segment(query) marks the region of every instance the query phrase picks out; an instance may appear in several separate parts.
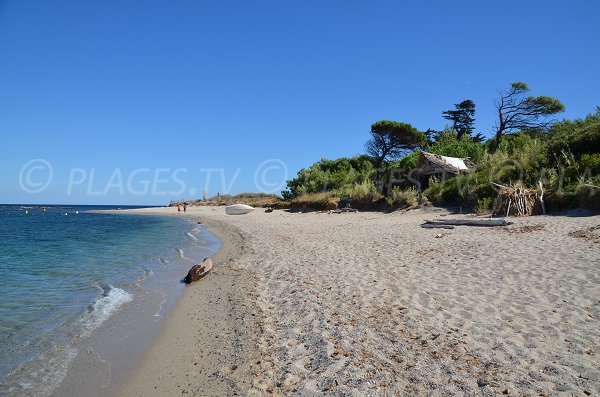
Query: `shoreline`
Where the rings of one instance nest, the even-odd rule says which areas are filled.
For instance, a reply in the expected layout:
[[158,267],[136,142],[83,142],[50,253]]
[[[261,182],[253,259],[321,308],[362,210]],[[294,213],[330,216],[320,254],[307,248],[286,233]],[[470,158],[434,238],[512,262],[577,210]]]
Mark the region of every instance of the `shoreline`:
[[[596,263],[600,253],[600,216],[541,216],[510,219],[515,223],[507,227],[458,227],[452,230],[420,229],[423,219],[460,217],[437,208],[399,213],[295,214],[282,211],[266,214],[259,209],[245,216],[226,216],[220,207],[190,207],[186,216],[200,220],[221,239],[225,249],[210,277],[191,285],[168,317],[163,330],[139,366],[116,395],[261,395],[378,395],[397,394],[422,396],[433,392],[449,396],[506,394],[551,395],[565,393],[588,395],[600,389],[600,377],[594,356],[600,353],[600,274]],[[151,214],[152,210],[132,211]]]
[[[77,396],[81,394],[100,397],[114,395],[143,361],[144,356],[161,333],[169,314],[176,308],[186,289],[181,280],[190,267],[206,256],[213,257],[221,248],[221,240],[205,227],[199,228],[196,221],[188,217],[176,219],[164,213],[158,213],[159,217],[172,219],[177,226],[177,231],[184,239],[169,247],[170,254],[164,251],[166,264],[162,263],[163,257],[154,263],[159,267],[153,271],[154,276],[146,277],[125,287],[132,298],[123,306],[109,316],[90,337],[75,341],[75,347],[78,352],[69,364],[65,377],[51,393],[50,396]],[[95,213],[142,216],[147,216],[134,213],[130,213],[131,209],[122,210],[94,210]],[[153,238],[164,239],[160,233]]]
[[[233,316],[232,306],[244,304],[245,293],[249,291],[243,274],[237,273],[235,268],[230,267],[235,259],[242,257],[248,249],[244,245],[244,238],[237,229],[222,223],[203,219],[197,215],[172,213],[168,215],[185,217],[202,223],[208,231],[220,240],[221,246],[212,258],[216,264],[209,276],[198,282],[186,286],[173,309],[166,315],[159,335],[155,337],[150,347],[144,354],[138,367],[132,371],[113,395],[118,396],[160,396],[190,393],[194,395],[226,395],[239,394],[248,387],[247,380],[231,377],[233,370],[238,362],[248,355],[250,345],[239,341],[253,325],[246,319],[242,328]],[[162,212],[154,212],[150,208],[143,215],[167,215]]]

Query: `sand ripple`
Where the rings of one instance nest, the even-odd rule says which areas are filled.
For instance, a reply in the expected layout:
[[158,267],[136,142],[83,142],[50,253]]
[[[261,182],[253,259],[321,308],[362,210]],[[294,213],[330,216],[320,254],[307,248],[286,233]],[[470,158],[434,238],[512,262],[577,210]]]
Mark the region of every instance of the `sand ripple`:
[[256,277],[256,305],[260,309],[262,333],[256,338],[259,349],[245,369],[253,375],[253,393],[319,395],[419,395],[448,396],[509,394],[514,395],[541,395],[568,392],[578,395],[600,391],[599,361],[596,355],[600,353],[600,246],[588,240],[568,236],[569,231],[593,227],[599,218],[539,217],[519,220],[507,228],[457,228],[435,238],[439,231],[418,228],[420,221],[436,214],[295,214],[277,213],[227,219],[249,235],[253,254],[238,266],[252,268]]

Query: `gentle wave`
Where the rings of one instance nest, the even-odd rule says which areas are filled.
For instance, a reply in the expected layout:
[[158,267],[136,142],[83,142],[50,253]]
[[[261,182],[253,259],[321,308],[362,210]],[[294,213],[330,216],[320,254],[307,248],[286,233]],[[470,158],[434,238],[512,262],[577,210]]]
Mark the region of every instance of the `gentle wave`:
[[164,294],[163,293],[163,298],[160,303],[157,311],[154,315],[154,317],[163,317],[163,315],[161,314],[163,307],[163,306],[166,301]]
[[77,349],[70,346],[65,346],[55,345],[52,349],[41,354],[35,361],[40,364],[32,366],[30,362],[15,369],[7,378],[5,383],[0,385],[0,395],[11,395],[27,397],[45,397],[51,395],[52,391],[61,383],[67,372],[69,365],[77,354]]
[[195,236],[190,232],[186,232],[185,234],[193,240],[195,241],[199,241],[199,238]]
[[[144,309],[152,307],[148,321],[154,322],[166,313],[169,301],[166,297],[156,296],[156,290],[174,297],[180,290],[179,279],[189,268],[190,263],[196,262],[214,250],[203,226],[170,217],[129,216],[84,212],[91,208],[55,206],[41,207],[26,204],[14,206],[0,205],[0,229],[8,231],[3,237],[5,244],[0,244],[0,291],[8,296],[0,301],[0,395],[45,396],[62,380],[80,345],[95,345],[95,339],[105,336],[102,324],[120,318],[119,313],[131,310],[138,314],[131,300]],[[80,216],[63,216],[68,211],[70,215],[79,210]],[[74,381],[92,384],[95,379]],[[67,373],[67,383],[72,383],[71,375]],[[141,296],[150,296],[149,301],[141,300]],[[115,368],[120,368],[118,363],[113,363]],[[96,286],[96,291],[89,286]]]
[[158,259],[158,262],[163,266],[168,266],[170,262],[169,260],[161,257],[161,258]]
[[[154,275],[154,271],[146,267],[140,267],[139,269],[141,273],[131,285],[135,287],[141,287],[144,281],[148,278]],[[164,266],[166,266],[161,261],[160,263]]]
[[90,307],[89,311],[83,315],[80,321],[80,324],[82,328],[81,336],[86,337],[88,336],[114,313],[119,307],[133,299],[132,295],[121,289],[109,286],[109,289],[104,292],[103,296],[95,301]]

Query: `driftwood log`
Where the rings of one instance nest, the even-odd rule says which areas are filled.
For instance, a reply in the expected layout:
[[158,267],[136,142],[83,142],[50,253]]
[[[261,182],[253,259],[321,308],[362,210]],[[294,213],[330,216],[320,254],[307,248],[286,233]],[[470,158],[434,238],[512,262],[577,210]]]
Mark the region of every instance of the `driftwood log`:
[[422,227],[427,228],[447,228],[447,226],[458,226],[462,225],[469,226],[481,226],[486,227],[501,226],[505,226],[509,224],[504,218],[498,218],[494,219],[447,219],[425,220],[425,224],[421,225]]
[[206,257],[203,262],[199,264],[194,265],[190,270],[184,279],[184,282],[187,284],[200,280],[208,274],[212,268],[213,264],[212,260]]
[[453,229],[456,227],[452,225],[436,224],[434,224],[426,223],[421,225],[422,228],[432,228],[430,229],[436,228],[449,229]]

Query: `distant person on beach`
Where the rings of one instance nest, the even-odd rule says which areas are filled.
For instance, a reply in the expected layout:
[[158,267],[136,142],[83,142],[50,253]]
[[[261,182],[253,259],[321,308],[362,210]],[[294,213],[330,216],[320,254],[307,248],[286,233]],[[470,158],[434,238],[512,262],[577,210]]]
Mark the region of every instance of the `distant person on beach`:
[[178,212],[181,212],[181,205],[178,204],[177,207]]
[[187,204],[185,203],[184,202],[183,208],[183,212],[186,213],[187,208]]

